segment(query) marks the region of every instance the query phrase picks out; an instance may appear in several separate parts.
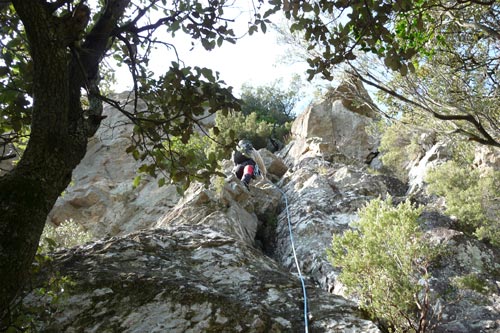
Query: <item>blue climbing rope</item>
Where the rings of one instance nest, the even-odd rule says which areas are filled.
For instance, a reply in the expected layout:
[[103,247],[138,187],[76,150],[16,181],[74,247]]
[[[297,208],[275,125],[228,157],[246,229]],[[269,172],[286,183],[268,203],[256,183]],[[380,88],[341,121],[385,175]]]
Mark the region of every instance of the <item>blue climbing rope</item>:
[[302,275],[297,257],[295,247],[292,229],[291,225],[291,221],[288,204],[288,200],[286,195],[284,191],[279,188],[278,186],[271,182],[269,182],[277,188],[279,192],[283,195],[285,203],[286,214],[289,232],[290,237],[291,245],[296,266],[301,283],[303,292],[304,304],[304,315],[305,333],[308,333],[308,311],[307,294],[304,279]]

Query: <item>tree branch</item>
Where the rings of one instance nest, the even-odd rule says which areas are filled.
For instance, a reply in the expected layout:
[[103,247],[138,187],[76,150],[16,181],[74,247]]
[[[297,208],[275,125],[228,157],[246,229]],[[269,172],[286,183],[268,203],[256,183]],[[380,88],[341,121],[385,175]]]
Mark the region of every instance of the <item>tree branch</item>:
[[48,9],[49,13],[53,13],[54,12],[66,4],[69,4],[73,2],[75,0],[57,0],[56,2],[48,3],[46,4]]
[[16,157],[17,155],[14,153],[12,153],[4,156],[0,156],[0,161],[11,159]]
[[[353,67],[353,71],[348,71],[350,73],[358,78],[365,83],[394,97],[406,103],[419,108],[429,113],[434,117],[441,120],[450,121],[465,121],[471,123],[483,137],[466,131],[459,128],[458,132],[465,134],[470,138],[468,139],[482,144],[491,146],[500,147],[500,142],[496,141],[486,130],[478,120],[473,115],[467,114],[465,110],[460,110],[456,107],[441,104],[428,98],[426,100],[439,107],[454,112],[461,112],[465,113],[464,115],[456,114],[448,115],[442,114],[427,106],[410,99],[400,94],[393,90],[367,79],[356,70]],[[379,81],[369,73],[365,74],[373,80]]]
[[105,53],[109,48],[109,40],[113,34],[112,34],[117,25],[118,22],[122,17],[131,0],[108,0],[106,6],[98,20],[90,32],[88,33],[82,46],[82,62],[87,71],[87,78],[92,79],[98,74],[98,66]]
[[485,32],[490,36],[497,40],[500,40],[500,32],[497,31],[483,24],[475,22],[471,23],[466,22],[462,22],[455,16],[450,12],[448,11],[444,14],[446,15],[459,26],[465,28],[479,29]]

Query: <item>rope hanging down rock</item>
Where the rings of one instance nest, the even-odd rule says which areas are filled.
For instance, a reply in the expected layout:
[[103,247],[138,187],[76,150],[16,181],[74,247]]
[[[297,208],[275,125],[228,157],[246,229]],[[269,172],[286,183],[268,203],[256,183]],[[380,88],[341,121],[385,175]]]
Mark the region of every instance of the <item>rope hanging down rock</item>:
[[308,307],[307,294],[304,279],[301,272],[298,260],[296,253],[293,235],[291,224],[291,220],[289,210],[287,197],[284,191],[279,188],[278,186],[271,182],[270,182],[282,195],[284,199],[285,203],[286,214],[289,232],[291,245],[296,266],[301,283],[303,292],[304,306],[304,315],[305,333],[308,333]]

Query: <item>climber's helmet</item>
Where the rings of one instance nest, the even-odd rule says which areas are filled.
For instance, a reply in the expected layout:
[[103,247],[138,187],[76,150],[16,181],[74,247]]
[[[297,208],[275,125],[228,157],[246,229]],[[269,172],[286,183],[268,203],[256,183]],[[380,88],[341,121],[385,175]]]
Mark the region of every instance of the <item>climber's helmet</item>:
[[253,148],[251,143],[250,142],[250,141],[243,139],[244,140],[240,140],[238,143],[237,149],[242,153],[250,153],[250,152]]

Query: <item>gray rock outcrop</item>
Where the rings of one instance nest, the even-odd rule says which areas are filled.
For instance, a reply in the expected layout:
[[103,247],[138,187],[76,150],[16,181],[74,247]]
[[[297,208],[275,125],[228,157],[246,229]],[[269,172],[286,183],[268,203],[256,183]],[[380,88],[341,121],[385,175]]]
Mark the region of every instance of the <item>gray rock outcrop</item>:
[[[57,201],[48,218],[48,222],[58,225],[66,220],[71,219],[99,237],[118,235],[149,227],[168,210],[174,206],[180,198],[174,186],[166,186],[159,188],[154,179],[144,181],[135,189],[133,185],[133,181],[142,162],[134,160],[131,155],[126,153],[127,147],[131,145],[131,136],[133,126],[124,115],[109,105],[105,105],[103,114],[106,116],[95,136],[90,139],[85,157],[74,171],[71,184]],[[129,94],[123,93],[117,97],[125,105],[125,109],[131,111],[132,101],[127,100]],[[138,110],[146,108],[145,104],[139,102]]]
[[[89,245],[55,254],[53,268],[70,277],[78,286],[57,308],[46,311],[47,317],[41,319],[41,330],[56,332],[159,332],[180,333],[193,332],[304,332],[303,308],[301,286],[296,278],[258,250],[207,225],[178,225],[133,233],[122,237],[118,236]],[[340,297],[310,287],[309,294],[311,319],[309,326],[312,332],[380,332],[373,323],[364,319],[352,303]]]
[[389,194],[397,199],[405,194],[406,186],[396,179],[388,176],[370,174],[361,169],[344,165],[338,163],[334,164],[317,159],[303,159],[293,170],[285,175],[283,179],[283,189],[289,200],[288,212],[284,211],[280,213],[277,231],[277,259],[292,271],[294,264],[288,228],[288,219],[292,224],[297,253],[301,263],[303,272],[316,284],[331,292],[340,292],[342,286],[337,283],[336,277],[338,273],[326,259],[326,249],[330,246],[333,234],[341,233],[349,227],[351,222],[357,220],[357,210],[373,199],[379,197],[385,198]]
[[[353,112],[344,105],[351,105],[356,102],[348,103],[337,95],[346,96],[341,91],[342,86],[328,95],[321,103],[315,104],[299,115],[292,125],[291,130],[294,144],[284,149],[286,153],[285,160],[290,163],[289,157],[295,162],[303,158],[318,157],[330,162],[334,161],[352,164],[369,164],[376,154],[379,141],[377,137],[371,134],[368,128],[377,116],[372,112]],[[361,95],[367,94],[363,87]]]

